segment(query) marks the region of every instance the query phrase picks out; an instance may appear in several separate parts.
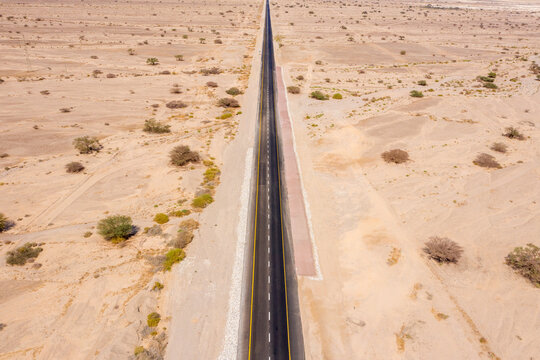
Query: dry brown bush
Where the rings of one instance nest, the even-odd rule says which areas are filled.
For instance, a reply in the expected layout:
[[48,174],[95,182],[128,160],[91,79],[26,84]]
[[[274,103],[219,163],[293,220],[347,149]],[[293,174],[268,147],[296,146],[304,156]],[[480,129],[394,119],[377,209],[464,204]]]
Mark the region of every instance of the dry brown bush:
[[187,104],[179,100],[175,100],[175,101],[168,102],[166,105],[167,108],[174,109],[183,108],[187,107]]
[[481,167],[490,168],[495,168],[499,169],[503,167],[496,161],[496,160],[493,156],[485,153],[481,153],[473,160],[473,164],[474,164]]
[[215,75],[219,74],[223,71],[217,67],[211,67],[213,68],[207,69],[205,68],[200,70],[200,73],[204,75],[202,76]]
[[71,162],[65,165],[66,171],[66,172],[71,173],[77,173],[82,171],[85,167],[79,162]]
[[409,160],[409,155],[406,151],[399,149],[394,149],[382,153],[381,156],[385,162],[392,163],[400,164],[405,162]]
[[507,145],[503,143],[499,142],[496,142],[492,144],[490,148],[491,150],[496,151],[502,153],[506,153],[507,151]]
[[215,82],[210,81],[205,84],[209,87],[215,88],[218,87],[218,84]]
[[240,106],[237,100],[232,98],[220,98],[218,102],[218,106],[223,107],[234,107],[232,108],[240,107]]
[[184,145],[179,145],[172,149],[170,153],[171,164],[178,166],[182,166],[190,162],[198,162],[200,159],[198,152],[191,151],[189,147]]
[[423,249],[429,256],[431,258],[439,262],[449,262],[456,263],[460,258],[463,252],[463,248],[455,242],[445,237],[439,237],[435,236],[430,238],[428,242],[425,243],[425,248]]
[[287,91],[292,94],[299,94],[300,92],[300,88],[297,86],[289,86],[288,88],[287,86]]

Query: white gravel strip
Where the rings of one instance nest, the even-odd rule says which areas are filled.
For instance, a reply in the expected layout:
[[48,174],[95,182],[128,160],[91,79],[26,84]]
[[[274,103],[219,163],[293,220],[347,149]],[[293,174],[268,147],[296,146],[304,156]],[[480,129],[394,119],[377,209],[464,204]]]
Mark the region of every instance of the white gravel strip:
[[[296,140],[294,132],[294,124],[289,106],[287,93],[286,89],[284,93],[286,101],[287,110],[289,117],[293,142],[293,150],[295,155],[297,168],[299,173],[300,182],[304,203],[308,225],[309,234],[312,247],[313,258],[316,271],[316,275],[307,277],[308,278],[314,280],[322,280],[323,278],[320,268],[318,254],[318,250],[316,244],[314,240],[314,233],[312,223],[310,207],[308,200],[307,193],[304,186],[303,181],[301,167],[299,159],[297,152],[296,144]],[[282,82],[284,83],[283,67],[280,67],[281,73]],[[285,84],[283,84],[285,89]]]
[[220,360],[235,360],[237,355],[240,319],[241,294],[245,247],[246,243],[248,220],[248,214],[251,184],[251,175],[253,167],[253,148],[249,148],[246,154],[245,162],[244,177],[241,190],[241,208],[239,214],[239,219],[237,229],[237,240],[229,298],[229,302],[225,332],[224,342],[222,351],[218,358]]

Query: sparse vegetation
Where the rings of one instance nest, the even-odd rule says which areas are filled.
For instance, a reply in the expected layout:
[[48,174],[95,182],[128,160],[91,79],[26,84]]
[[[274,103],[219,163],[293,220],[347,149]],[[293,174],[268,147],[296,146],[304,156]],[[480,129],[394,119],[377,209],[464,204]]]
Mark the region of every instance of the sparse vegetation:
[[194,151],[191,151],[189,147],[185,145],[179,145],[172,149],[170,153],[170,159],[172,164],[178,166],[182,166],[190,162],[199,162],[200,158],[198,153]]
[[320,91],[313,91],[310,95],[310,97],[319,100],[328,100],[329,98],[329,96],[328,95],[323,93]]
[[218,102],[218,106],[223,107],[230,107],[235,108],[240,106],[237,100],[232,98],[220,98]]
[[238,95],[242,93],[239,89],[235,87],[232,87],[227,90],[226,89],[226,93],[232,96],[234,96]]
[[171,101],[166,104],[166,107],[172,109],[176,109],[183,108],[187,107],[187,104],[179,100],[174,100],[176,101]]
[[511,139],[524,140],[525,138],[526,137],[522,134],[520,132],[517,128],[512,127],[508,127],[505,129],[505,133],[501,134],[504,136]]
[[393,149],[382,153],[381,156],[385,162],[390,163],[400,164],[405,162],[409,160],[409,155],[406,151],[399,149]]
[[7,256],[6,263],[10,265],[17,265],[21,266],[26,264],[30,259],[34,259],[38,257],[38,256],[43,250],[37,243],[31,242],[33,243],[27,243],[20,247],[12,251],[7,251]]
[[506,153],[507,151],[507,145],[503,143],[499,142],[496,142],[492,144],[490,148],[491,150],[502,153]]
[[154,291],[159,291],[163,289],[164,287],[165,286],[161,283],[156,281],[153,286],[152,289]]
[[428,254],[430,258],[438,262],[443,263],[457,263],[461,256],[463,252],[463,248],[455,242],[445,237],[439,237],[435,236],[430,238],[428,242],[425,243],[425,247],[423,250]]
[[99,221],[97,225],[98,233],[103,236],[105,240],[111,241],[114,243],[118,243],[123,241],[129,237],[133,232],[133,227],[131,218],[127,216],[117,215],[113,215]]
[[153,220],[157,223],[160,224],[164,224],[168,222],[169,220],[169,218],[167,214],[161,213],[157,213],[159,214],[156,214]]
[[0,213],[0,232],[2,232],[8,229],[10,225],[9,221],[6,216],[2,213]]
[[66,172],[71,173],[78,173],[85,169],[85,167],[79,162],[71,162],[65,165],[66,171]]
[[300,92],[300,88],[297,86],[288,86],[287,89],[288,93],[295,94],[299,94]]
[[151,58],[147,58],[146,63],[149,65],[153,65],[151,66],[157,65],[159,64],[159,60],[157,58],[153,57]]
[[493,156],[485,153],[481,153],[473,160],[473,164],[474,164],[481,167],[490,168],[495,168],[499,169],[503,167],[496,161],[496,160]]
[[183,249],[177,248],[175,248],[170,250],[166,253],[164,262],[163,263],[163,267],[164,271],[169,271],[171,270],[173,265],[182,261],[185,257],[185,253]]
[[194,198],[192,202],[192,206],[196,208],[204,208],[210,204],[214,201],[211,195],[209,194],[203,194],[199,196]]
[[170,125],[167,125],[157,121],[158,120],[152,119],[147,119],[149,120],[145,120],[143,131],[151,133],[170,133]]
[[410,93],[411,98],[412,97],[421,98],[424,96],[422,92],[421,91],[414,90],[410,91]]
[[517,247],[510,253],[506,256],[505,260],[506,264],[514,269],[518,273],[533,283],[536,287],[540,287],[540,248],[532,243],[528,243],[525,247]]
[[147,317],[147,325],[150,327],[157,327],[161,319],[161,315],[160,314],[156,312],[151,312]]
[[81,153],[79,154],[89,154],[93,152],[99,152],[103,147],[99,142],[99,140],[95,137],[83,136],[85,137],[79,137],[73,140],[73,144],[76,149]]
[[213,67],[209,69],[205,68],[200,70],[200,72],[203,76],[216,75],[220,74],[223,71],[217,67]]

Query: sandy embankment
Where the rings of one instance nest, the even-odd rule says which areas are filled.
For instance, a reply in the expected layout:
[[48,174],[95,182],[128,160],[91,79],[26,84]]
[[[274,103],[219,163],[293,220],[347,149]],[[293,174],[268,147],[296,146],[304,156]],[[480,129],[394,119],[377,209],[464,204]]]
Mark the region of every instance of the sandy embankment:
[[[238,199],[233,199],[215,182],[215,201],[208,209],[183,218],[171,217],[169,222],[161,226],[163,236],[148,236],[142,229],[156,224],[152,221],[155,214],[190,208],[191,199],[201,190],[206,165],[200,163],[182,168],[170,167],[168,153],[176,145],[187,144],[206,160],[212,159],[221,172],[220,178],[225,189],[240,187],[242,179],[234,152],[245,148],[250,112],[251,93],[236,96],[243,107],[231,110],[232,117],[219,119],[225,110],[215,105],[231,85],[246,91],[253,60],[261,2],[190,3],[78,1],[4,1],[0,6],[0,53],[0,152],[10,156],[0,158],[0,211],[16,222],[15,227],[0,235],[0,323],[5,324],[1,329],[0,359],[128,358],[139,344],[147,347],[154,341],[145,328],[147,314],[155,310],[162,315],[156,339],[171,333],[171,289],[181,293],[181,298],[192,303],[192,315],[200,312],[205,303],[191,300],[207,282],[184,284],[173,279],[217,261],[225,268],[232,265],[232,259],[211,251],[218,240],[226,248],[237,240],[231,234],[237,219]],[[187,257],[178,274],[155,272],[152,262],[156,256],[166,251],[168,242],[176,235],[179,223],[188,218],[197,219],[201,225],[187,251]],[[97,221],[111,214],[128,214],[141,230],[122,247],[105,242],[95,231]],[[42,243],[43,251],[33,264],[18,267],[5,264],[6,253],[29,241]],[[99,154],[78,155],[71,143],[74,138],[83,135],[97,136],[104,147]],[[171,126],[171,134],[147,134],[142,131],[144,120],[154,118]],[[86,169],[80,174],[67,174],[63,166],[72,161],[82,162]],[[211,345],[204,344],[206,351],[217,354],[221,349],[221,334],[213,333]],[[224,327],[224,317],[203,319],[208,328]],[[223,234],[216,235],[212,214],[216,214],[219,224],[228,224]],[[181,100],[188,105],[182,109],[170,109],[165,106],[171,100]],[[218,75],[203,76],[199,70],[215,67],[224,71]],[[157,57],[160,65],[146,65],[146,58]],[[157,280],[165,285],[162,291],[151,290]],[[186,316],[174,321],[192,323],[194,317]],[[218,293],[228,293],[225,279]],[[208,81],[217,82],[218,88],[206,87]],[[183,55],[183,61],[177,61],[175,55]]]
[[[529,70],[532,61],[540,62],[539,13],[493,10],[455,10],[456,3],[441,3],[442,9],[427,8],[425,2],[334,3],[311,1],[301,5],[277,1],[272,9],[278,63],[284,67],[286,86],[299,86],[302,94],[289,96],[297,146],[310,206],[323,281],[300,278],[299,285],[307,357],[311,359],[419,359],[534,358],[540,351],[537,333],[540,321],[536,307],[540,300],[539,291],[504,264],[504,258],[514,247],[537,242],[536,236],[540,231],[539,147],[540,84]],[[427,258],[422,250],[425,241],[432,235],[449,237],[465,248],[459,264],[440,266]],[[379,154],[394,147],[407,150],[412,160],[400,165],[384,163]],[[473,159],[482,152],[495,156],[503,169],[491,170],[473,165]],[[476,78],[492,71],[496,73],[496,90],[485,89]],[[518,127],[527,137],[522,142],[501,136],[507,126]],[[318,101],[307,96],[316,89],[330,95],[329,101]],[[504,142],[508,147],[506,154],[489,150],[493,142]],[[411,90],[423,91],[423,99],[408,96]],[[340,100],[331,98],[337,92],[344,97]]]

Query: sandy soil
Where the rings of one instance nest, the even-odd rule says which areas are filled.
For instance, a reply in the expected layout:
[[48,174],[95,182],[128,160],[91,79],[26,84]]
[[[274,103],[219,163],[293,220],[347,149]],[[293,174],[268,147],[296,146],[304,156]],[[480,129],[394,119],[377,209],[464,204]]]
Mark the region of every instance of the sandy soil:
[[[314,234],[323,280],[298,279],[307,357],[313,359],[536,359],[539,353],[540,291],[505,265],[504,258],[514,247],[537,242],[540,229],[540,181],[539,140],[540,84],[529,69],[533,60],[540,64],[540,13],[530,11],[538,2],[438,2],[435,9],[427,1],[333,2],[309,1],[299,4],[276,0],[272,5],[277,61],[284,69],[286,86],[298,86],[302,93],[288,97],[303,177],[311,209]],[[446,236],[460,244],[465,250],[458,264],[438,265],[421,250],[430,236]],[[384,163],[381,152],[398,148],[408,151],[411,160],[401,165]],[[501,165],[502,169],[487,169],[472,164],[478,153],[490,153]],[[507,126],[515,126],[526,136],[522,142],[501,136]],[[476,77],[484,76],[495,71],[497,90],[486,89]],[[315,89],[331,96],[323,102],[308,97]],[[496,141],[508,145],[507,153],[495,152],[489,148]],[[423,98],[410,97],[410,90],[422,91]],[[336,93],[343,95],[341,100],[331,98]]]
[[[237,159],[243,159],[249,145],[242,124],[248,120],[244,104],[251,101],[247,90],[261,10],[261,1],[200,2],[130,1],[51,1],[3,1],[0,7],[0,137],[0,163],[0,211],[16,224],[0,236],[0,324],[0,359],[118,359],[131,357],[137,345],[155,349],[166,344],[169,334],[191,318],[178,318],[171,324],[172,305],[183,306],[177,295],[181,292],[183,301],[190,301],[192,314],[206,310],[207,303],[192,301],[190,294],[200,300],[198,290],[180,280],[193,265],[206,267],[218,258],[224,274],[230,274],[233,260],[215,249],[214,219],[205,212],[219,212],[221,223],[236,224],[240,199],[223,196],[221,192],[240,188],[244,166]],[[179,222],[190,218],[198,220],[201,225],[187,251],[187,259],[170,272],[156,271],[156,263],[177,231]],[[104,241],[95,228],[97,221],[111,214],[129,215],[140,230],[121,246]],[[222,172],[214,182],[203,184],[203,174],[210,165],[201,162],[181,168],[170,165],[168,153],[175,145],[188,145],[206,160],[212,160]],[[191,199],[202,190],[213,194],[215,202],[203,211],[195,211],[188,217],[171,217],[169,222],[160,226],[163,234],[151,237],[143,228],[154,226],[154,214],[191,208]],[[27,242],[37,242],[44,249],[34,262],[21,266],[6,265],[6,254]],[[81,155],[72,147],[73,138],[86,135],[98,137],[104,148],[97,154]],[[229,110],[233,117],[218,119],[226,110],[215,105],[219,98],[229,97],[224,91],[234,85],[247,94],[236,96],[242,107]],[[207,326],[216,327],[215,340],[204,344],[205,351],[216,353],[221,350],[224,317],[206,319]],[[151,118],[171,125],[171,134],[150,134],[142,131],[144,121]],[[216,308],[226,308],[229,279],[218,281]],[[146,326],[146,316],[153,311],[160,312],[162,319],[153,336]],[[63,166],[72,161],[82,162],[86,170],[77,174],[67,174]],[[173,100],[181,100],[189,106],[181,109],[169,109],[164,105]],[[199,70],[220,67],[222,74],[205,76]],[[165,285],[162,291],[152,290],[156,280]],[[146,65],[146,59],[159,58],[159,65]],[[226,245],[237,240],[231,236],[220,239]],[[204,85],[209,81],[215,81],[219,87],[211,88]],[[232,145],[239,156],[230,155]],[[227,185],[225,191],[219,184],[221,179]],[[183,55],[183,61],[177,61],[174,55]],[[199,334],[183,333],[191,338]]]

